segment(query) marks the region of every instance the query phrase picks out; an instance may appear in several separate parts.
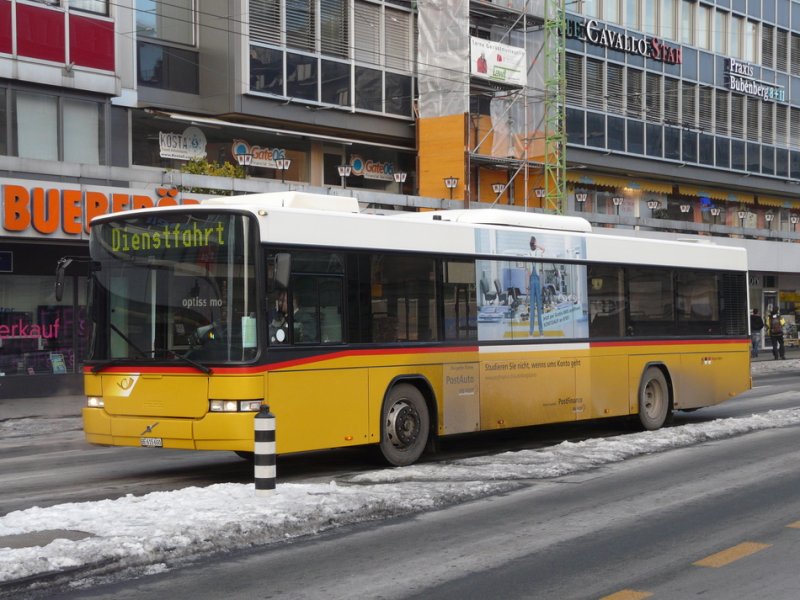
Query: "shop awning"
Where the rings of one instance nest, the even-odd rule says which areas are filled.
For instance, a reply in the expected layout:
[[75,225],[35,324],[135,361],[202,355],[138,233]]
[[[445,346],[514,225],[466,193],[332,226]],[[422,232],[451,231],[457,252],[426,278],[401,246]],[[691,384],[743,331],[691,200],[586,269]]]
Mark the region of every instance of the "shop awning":
[[791,208],[793,204],[791,200],[786,200],[770,197],[765,197],[759,196],[758,201],[760,205],[775,207],[784,207]]
[[604,187],[623,188],[668,194],[672,192],[673,185],[669,183],[663,183],[633,178],[629,178],[611,175],[581,172],[579,171],[567,171],[567,182],[588,185],[592,185]]
[[680,185],[679,188],[681,195],[710,198],[715,200],[749,204],[754,203],[754,198],[752,194],[737,192],[733,192],[711,188],[705,188],[688,185]]
[[258,132],[312,139],[346,145],[359,144],[397,150],[414,151],[413,146],[402,146],[379,142],[374,142],[356,138],[345,138],[320,134],[261,126],[221,120],[221,119],[163,111],[150,110],[151,113],[192,124],[216,127],[229,127]]

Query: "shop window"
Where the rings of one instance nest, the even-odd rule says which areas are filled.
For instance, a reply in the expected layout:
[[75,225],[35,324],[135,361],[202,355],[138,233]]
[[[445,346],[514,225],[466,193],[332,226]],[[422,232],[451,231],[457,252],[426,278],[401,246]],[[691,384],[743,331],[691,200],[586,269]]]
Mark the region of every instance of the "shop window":
[[681,160],[681,129],[670,127],[664,127],[664,156],[669,159],[676,160]]
[[625,151],[625,120],[617,117],[607,116],[607,129],[608,147],[610,150]]
[[714,137],[708,134],[699,134],[699,163],[713,167],[715,158]]
[[322,88],[322,102],[344,106],[350,106],[350,94],[351,68],[349,64],[325,60],[321,60]]
[[646,152],[648,156],[657,157],[661,157],[663,153],[663,128],[661,125],[647,124],[646,131],[647,137]]
[[746,170],[746,147],[744,142],[736,140],[731,140],[731,169],[742,171]]
[[775,156],[773,147],[764,145],[766,146],[762,146],[761,161],[761,172],[768,175],[773,175],[775,170]]
[[681,145],[682,153],[682,161],[689,163],[697,163],[697,154],[698,134],[690,131],[682,131],[682,141]]
[[68,5],[70,10],[77,10],[99,14],[104,15],[108,14],[108,0],[68,0]]
[[775,150],[775,175],[780,177],[789,178],[789,155],[788,150],[779,148]]
[[751,143],[747,143],[747,171],[753,173],[759,173],[761,169],[760,160],[761,162],[761,153],[759,144]]
[[143,86],[152,87],[179,92],[197,94],[199,89],[199,56],[197,52],[146,42],[139,41],[137,45],[137,72],[138,83]]
[[641,121],[628,120],[627,125],[627,146],[628,152],[636,154],[644,154],[644,125]]
[[305,100],[318,101],[317,90],[317,59],[313,57],[304,55],[289,53],[287,51],[286,60],[286,71],[287,75],[286,80],[287,87],[286,94],[291,98],[296,98]]
[[569,144],[585,145],[585,140],[584,117],[584,112],[580,110],[570,108],[566,108],[566,114],[567,136]]
[[355,69],[355,82],[356,108],[374,111],[382,111],[382,83],[381,71],[357,66]]
[[386,84],[386,112],[406,116],[411,116],[412,96],[412,81],[411,77],[394,73],[386,72],[385,76]]
[[605,149],[606,142],[605,116],[597,113],[587,112],[587,137],[586,141],[587,145]]
[[58,98],[52,95],[38,94],[17,91],[15,95],[14,118],[16,155],[22,158],[35,158],[47,160],[58,161]]
[[63,99],[63,111],[64,161],[87,164],[101,164],[101,158],[104,154],[104,133],[103,105],[94,102],[69,99]]
[[135,0],[136,30],[137,36],[150,38],[167,42],[188,45],[194,45],[195,14],[193,8],[193,0],[171,0],[167,2],[156,0]]
[[715,163],[718,168],[730,169],[730,140],[717,137],[715,140],[715,150],[716,152]]
[[283,95],[283,52],[279,50],[251,46],[250,53],[250,85],[252,90],[267,93],[278,95]]

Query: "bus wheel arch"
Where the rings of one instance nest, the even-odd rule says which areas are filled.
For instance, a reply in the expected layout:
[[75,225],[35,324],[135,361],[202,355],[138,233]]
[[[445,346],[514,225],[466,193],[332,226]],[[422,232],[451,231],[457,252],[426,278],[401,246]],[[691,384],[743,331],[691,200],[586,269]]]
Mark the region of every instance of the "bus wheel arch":
[[673,388],[669,374],[665,366],[659,363],[651,363],[646,366],[642,374],[638,390],[638,420],[642,428],[646,430],[655,430],[659,429],[670,421],[672,415],[674,399]]
[[403,377],[394,380],[385,393],[381,409],[380,436],[379,448],[384,459],[393,466],[407,466],[417,461],[426,449],[435,429],[436,412],[434,408],[433,393],[428,383],[424,378],[410,377]]

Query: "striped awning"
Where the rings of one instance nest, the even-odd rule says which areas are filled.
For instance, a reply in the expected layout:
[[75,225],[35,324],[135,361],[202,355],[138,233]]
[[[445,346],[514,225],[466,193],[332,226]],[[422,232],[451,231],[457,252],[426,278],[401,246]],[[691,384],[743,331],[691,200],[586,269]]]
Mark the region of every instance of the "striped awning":
[[647,191],[667,194],[672,192],[673,186],[671,183],[665,183],[633,178],[629,178],[611,175],[591,173],[583,171],[567,171],[567,182],[587,185]]
[[743,193],[711,188],[705,188],[696,186],[680,184],[679,189],[681,195],[694,196],[699,198],[704,197],[716,200],[729,202],[751,204],[755,201],[752,194]]

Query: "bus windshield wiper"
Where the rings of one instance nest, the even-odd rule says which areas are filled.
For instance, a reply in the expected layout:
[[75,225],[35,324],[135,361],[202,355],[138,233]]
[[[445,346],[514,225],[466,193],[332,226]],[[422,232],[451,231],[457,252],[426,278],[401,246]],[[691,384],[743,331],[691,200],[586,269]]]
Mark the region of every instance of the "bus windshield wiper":
[[197,362],[185,355],[179,354],[172,350],[167,348],[155,348],[152,353],[162,352],[182,361],[209,375],[213,373],[212,368]]

